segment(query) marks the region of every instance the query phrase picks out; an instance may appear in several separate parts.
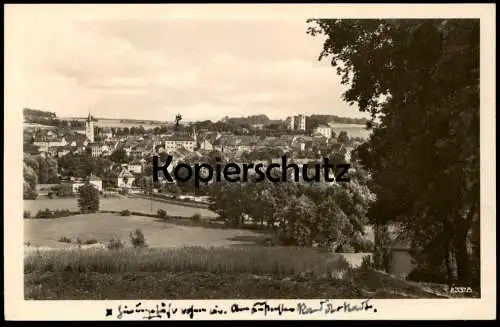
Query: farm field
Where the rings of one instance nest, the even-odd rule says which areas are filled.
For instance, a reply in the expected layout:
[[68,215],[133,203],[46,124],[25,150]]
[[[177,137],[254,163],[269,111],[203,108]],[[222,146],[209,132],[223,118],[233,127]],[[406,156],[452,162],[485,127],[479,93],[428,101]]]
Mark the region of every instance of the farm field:
[[434,298],[441,297],[429,288],[393,278],[365,268],[353,269],[348,267],[340,256],[323,253],[307,248],[246,246],[242,247],[218,247],[214,248],[188,247],[169,249],[125,249],[109,251],[59,251],[40,253],[25,257],[25,298],[37,300],[57,300],[154,299],[172,299],[297,298]]
[[[152,201],[152,212],[151,209],[151,201],[146,199],[138,198],[106,198],[100,197],[100,210],[114,210],[119,211],[127,209],[131,211],[136,211],[148,213],[150,212],[155,213],[160,209],[166,210],[169,216],[190,217],[195,214],[199,214],[204,218],[216,218],[217,214],[207,209],[184,206],[157,201]],[[78,210],[77,198],[63,198],[55,199],[42,198],[35,200],[24,200],[24,210],[30,210],[33,216],[39,211],[48,208],[52,210],[59,209]]]
[[[153,217],[133,216],[121,216],[110,213],[97,213],[50,219],[24,219],[24,242],[34,246],[57,248],[75,247],[77,238],[83,242],[90,240],[96,240],[106,244],[110,239],[117,238],[121,240],[125,246],[131,246],[129,234],[138,228],[142,231],[149,247],[213,246],[224,246],[249,243],[262,239],[263,235],[248,230],[226,229],[216,229],[194,226],[183,226]],[[66,237],[72,240],[72,243],[65,243],[57,241],[62,237]]]

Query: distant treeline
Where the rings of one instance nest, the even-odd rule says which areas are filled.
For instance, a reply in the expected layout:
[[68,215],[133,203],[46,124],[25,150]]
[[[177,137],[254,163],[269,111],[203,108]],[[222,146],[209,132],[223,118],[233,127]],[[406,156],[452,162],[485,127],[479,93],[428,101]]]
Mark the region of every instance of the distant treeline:
[[364,125],[369,121],[365,118],[360,118],[342,117],[335,115],[312,115],[306,117],[306,126],[311,126],[315,127],[321,124],[335,123],[352,124],[360,124]]
[[26,108],[24,108],[23,111],[23,115],[27,118],[33,117],[34,118],[44,118],[51,119],[56,118],[56,114],[52,112],[34,109]]

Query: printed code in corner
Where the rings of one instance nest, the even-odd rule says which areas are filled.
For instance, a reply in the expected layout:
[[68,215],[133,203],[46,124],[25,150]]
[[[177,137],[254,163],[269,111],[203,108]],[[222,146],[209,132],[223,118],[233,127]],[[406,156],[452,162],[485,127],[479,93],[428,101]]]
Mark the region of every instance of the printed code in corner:
[[453,287],[450,289],[450,293],[456,293],[461,294],[472,293],[472,288],[470,287]]

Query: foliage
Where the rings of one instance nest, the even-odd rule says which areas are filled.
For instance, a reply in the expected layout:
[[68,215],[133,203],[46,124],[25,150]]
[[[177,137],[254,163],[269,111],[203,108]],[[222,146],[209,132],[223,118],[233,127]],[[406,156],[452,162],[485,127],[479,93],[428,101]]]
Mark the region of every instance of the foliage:
[[96,244],[98,243],[98,241],[94,239],[90,239],[86,241],[83,243],[89,245]]
[[130,210],[126,209],[125,209],[120,212],[120,216],[130,216],[131,214]]
[[160,208],[157,212],[158,217],[161,218],[167,218],[167,212],[165,210],[161,209]]
[[191,217],[191,220],[196,221],[201,221],[201,214],[197,213],[195,215],[194,213]]
[[31,218],[31,211],[27,210],[24,210],[23,213],[23,218]]
[[367,222],[366,215],[369,205],[373,200],[373,196],[365,184],[366,175],[361,172],[362,168],[357,166],[357,172],[351,182],[330,185],[322,182],[308,183],[275,183],[264,181],[257,183],[251,180],[247,183],[217,183],[212,186],[210,208],[219,214],[225,221],[227,225],[234,227],[242,227],[245,223],[245,215],[249,216],[263,228],[267,228],[277,235],[282,244],[288,245],[307,246],[317,245],[324,248],[345,249],[358,240],[364,232],[364,226]]
[[72,186],[68,183],[64,183],[62,184],[58,184],[58,185],[53,187],[53,191],[55,192],[58,197],[69,197],[73,196]]
[[446,266],[450,283],[456,278],[460,284],[467,285],[471,283],[471,266],[474,261],[468,248],[479,248],[469,236],[478,228],[479,212],[479,20],[450,20],[446,19],[418,20],[321,20],[310,20],[309,34],[326,36],[319,60],[329,56],[344,84],[350,86],[343,96],[347,102],[358,105],[360,111],[371,113],[373,133],[369,141],[360,148],[359,158],[372,175],[372,188],[378,199],[370,209],[369,215],[374,223],[385,224],[393,220],[402,222],[411,235],[419,265],[441,262]]
[[66,243],[70,243],[72,242],[71,239],[64,236],[62,237],[57,241],[60,242]]
[[99,205],[100,201],[99,196],[99,191],[92,185],[87,183],[79,187],[78,192],[78,205],[81,212],[88,213],[93,213],[99,211]]
[[47,209],[39,210],[35,216],[37,218],[57,218],[66,217],[74,215],[74,212],[70,211],[71,210],[63,209],[51,210],[47,208],[45,208]]
[[111,250],[118,250],[124,248],[124,245],[121,240],[117,238],[114,238],[110,240],[107,246],[108,249]]
[[120,164],[127,163],[128,159],[127,153],[126,153],[125,149],[121,148],[119,148],[113,152],[109,157],[110,160],[117,164]]
[[135,231],[130,233],[130,237],[131,243],[132,244],[134,248],[142,248],[147,247],[147,245],[144,234],[142,232],[140,229],[136,229]]

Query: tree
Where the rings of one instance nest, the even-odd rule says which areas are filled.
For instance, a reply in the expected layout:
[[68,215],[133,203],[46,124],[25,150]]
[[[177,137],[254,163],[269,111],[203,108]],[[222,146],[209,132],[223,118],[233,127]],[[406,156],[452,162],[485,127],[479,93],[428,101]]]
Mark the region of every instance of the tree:
[[78,192],[78,205],[81,212],[86,213],[96,213],[99,209],[99,190],[89,183],[87,183],[79,187]]
[[395,222],[402,223],[411,236],[420,266],[438,262],[446,265],[449,284],[457,281],[462,285],[471,285],[474,281],[471,277],[471,252],[467,249],[476,242],[469,236],[477,228],[479,217],[479,20],[341,20],[320,20],[309,20],[312,25],[307,32],[314,36],[319,34],[327,36],[319,59],[330,57],[331,63],[342,77],[342,83],[350,86],[343,96],[347,102],[358,105],[360,111],[371,113],[372,137],[361,147],[359,157],[372,176],[371,186],[378,199],[368,212],[373,222],[380,225]]
[[338,136],[337,139],[338,142],[341,143],[346,144],[349,140],[349,138],[346,131],[341,131]]
[[127,163],[127,157],[128,157],[126,152],[125,149],[121,148],[120,148],[116,150],[110,155],[109,159],[115,163],[120,164]]

